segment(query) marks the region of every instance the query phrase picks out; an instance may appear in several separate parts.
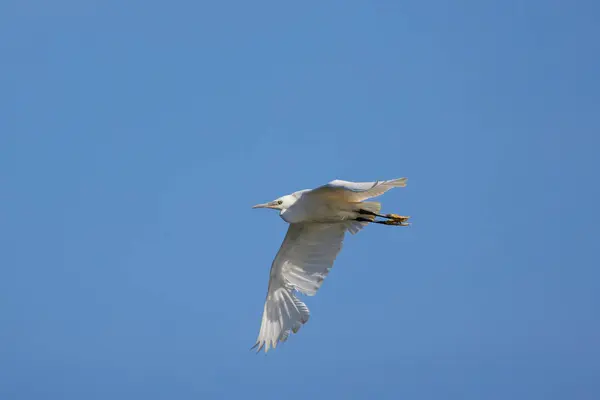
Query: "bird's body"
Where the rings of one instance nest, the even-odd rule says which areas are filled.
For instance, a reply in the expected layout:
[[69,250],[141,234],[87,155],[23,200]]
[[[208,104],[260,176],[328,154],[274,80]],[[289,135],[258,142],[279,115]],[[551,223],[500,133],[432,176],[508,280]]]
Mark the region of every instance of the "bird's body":
[[[305,304],[296,297],[297,292],[310,296],[315,295],[341,249],[346,230],[354,234],[370,223],[401,226],[406,226],[408,217],[404,217],[394,214],[379,215],[381,205],[377,202],[365,202],[364,200],[381,195],[391,188],[406,186],[406,177],[395,180],[359,183],[336,180],[312,190],[302,190],[282,197],[272,202],[258,205],[253,208],[270,208],[280,210],[280,217],[290,224],[288,231],[281,247],[272,264],[268,290],[264,308],[262,323],[256,345],[259,352],[264,346],[266,351],[287,339],[291,331],[296,333],[301,326],[308,321],[309,311]],[[379,216],[386,220],[375,220]]]
[[288,208],[281,211],[280,215],[282,219],[290,224],[304,222],[337,222],[349,219],[356,216],[352,204],[340,199],[340,201],[326,201],[318,196],[311,195],[312,190],[305,190],[296,192],[291,195],[296,201]]

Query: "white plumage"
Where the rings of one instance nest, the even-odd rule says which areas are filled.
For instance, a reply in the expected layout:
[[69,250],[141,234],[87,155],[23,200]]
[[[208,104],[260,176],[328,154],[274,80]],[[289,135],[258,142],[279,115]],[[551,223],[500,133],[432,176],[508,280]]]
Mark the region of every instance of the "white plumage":
[[[271,266],[270,277],[260,330],[255,347],[266,351],[289,338],[290,332],[296,333],[309,318],[309,311],[305,304],[296,296],[297,292],[310,296],[315,295],[331,268],[341,249],[346,230],[355,233],[370,223],[405,226],[408,218],[393,214],[379,215],[381,205],[376,202],[364,202],[364,200],[381,195],[392,188],[406,186],[406,177],[394,180],[371,182],[352,182],[336,180],[312,190],[302,190],[280,198],[268,203],[257,205],[253,208],[270,208],[280,210],[280,216],[290,225],[282,245]],[[381,216],[385,221],[375,219]]]

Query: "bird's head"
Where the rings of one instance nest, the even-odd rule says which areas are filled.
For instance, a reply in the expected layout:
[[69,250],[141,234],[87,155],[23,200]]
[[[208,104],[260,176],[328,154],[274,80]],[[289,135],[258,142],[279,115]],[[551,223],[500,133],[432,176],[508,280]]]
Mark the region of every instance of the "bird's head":
[[279,210],[284,210],[288,208],[297,201],[296,197],[292,195],[286,195],[268,203],[258,204],[252,207],[255,208],[267,208]]

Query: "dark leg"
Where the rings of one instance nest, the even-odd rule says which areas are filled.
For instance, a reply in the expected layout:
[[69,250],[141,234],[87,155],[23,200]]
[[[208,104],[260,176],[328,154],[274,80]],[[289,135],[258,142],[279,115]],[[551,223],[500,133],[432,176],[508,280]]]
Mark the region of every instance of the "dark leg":
[[383,221],[377,220],[373,220],[361,217],[359,217],[354,220],[361,222],[364,222],[380,224],[386,225],[397,226],[407,226],[410,224],[405,221],[407,220],[391,219]]

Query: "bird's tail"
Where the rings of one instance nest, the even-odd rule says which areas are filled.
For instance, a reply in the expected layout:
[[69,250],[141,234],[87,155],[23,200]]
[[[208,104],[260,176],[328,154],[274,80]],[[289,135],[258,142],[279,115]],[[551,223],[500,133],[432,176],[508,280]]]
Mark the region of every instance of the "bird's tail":
[[372,213],[379,214],[379,213],[381,209],[381,203],[377,202],[361,202],[356,204],[357,210],[361,209]]
[[[381,203],[377,202],[360,202],[354,204],[354,210],[357,214],[361,210],[362,210],[377,214],[381,211]],[[359,232],[364,227],[370,223],[368,222],[352,221],[348,221],[348,230],[351,234],[355,234]],[[360,217],[371,220],[375,220],[375,216],[366,214],[359,214]]]

